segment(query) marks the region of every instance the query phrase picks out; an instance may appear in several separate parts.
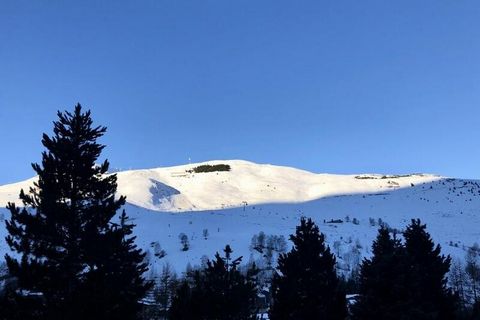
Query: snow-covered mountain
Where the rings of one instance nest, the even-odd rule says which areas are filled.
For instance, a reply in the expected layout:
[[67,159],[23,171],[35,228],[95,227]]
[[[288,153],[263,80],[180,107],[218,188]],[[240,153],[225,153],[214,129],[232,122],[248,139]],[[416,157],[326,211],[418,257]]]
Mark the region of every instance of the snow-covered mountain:
[[[288,236],[293,231],[301,216],[313,217],[327,236],[327,241],[333,246],[341,261],[348,263],[356,247],[363,256],[368,256],[371,242],[375,237],[379,219],[400,230],[413,218],[420,218],[426,223],[434,239],[441,244],[444,252],[461,258],[464,254],[464,246],[469,246],[480,239],[480,181],[456,179],[426,174],[394,175],[378,175],[374,174],[344,175],[318,174],[292,168],[234,160],[225,160],[163,168],[118,172],[118,193],[127,196],[127,211],[138,226],[134,229],[140,246],[154,252],[154,242],[158,242],[168,255],[162,258],[151,257],[153,264],[158,266],[167,261],[178,271],[182,271],[187,263],[199,264],[203,255],[211,256],[226,244],[231,244],[236,254],[243,255],[245,260],[260,258],[260,253],[249,249],[251,237],[262,230],[267,234]],[[0,202],[2,206],[11,201],[18,202],[18,194],[21,188],[28,190],[35,178],[0,187]],[[203,164],[229,164],[231,171],[193,173],[191,169]],[[191,249],[182,252],[178,236],[184,232],[190,239]],[[3,240],[0,244],[0,255],[7,250]],[[0,237],[4,237],[5,229],[2,225],[0,229]],[[2,208],[0,212],[8,219],[8,212]],[[209,232],[205,240],[203,233],[206,228]]]

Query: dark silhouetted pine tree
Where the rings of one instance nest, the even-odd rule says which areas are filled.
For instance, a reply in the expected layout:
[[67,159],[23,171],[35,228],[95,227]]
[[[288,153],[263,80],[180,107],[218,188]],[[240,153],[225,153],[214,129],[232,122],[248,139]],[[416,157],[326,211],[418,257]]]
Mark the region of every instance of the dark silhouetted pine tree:
[[471,309],[470,314],[467,318],[466,316],[465,319],[472,320],[480,320],[480,302],[478,301],[474,303]]
[[270,312],[270,319],[274,320],[285,319],[325,319],[336,320],[345,319],[347,314],[345,294],[340,288],[340,284],[335,268],[336,259],[324,242],[324,235],[320,233],[318,228],[311,219],[302,218],[300,225],[296,229],[296,234],[289,236],[294,245],[290,252],[279,256],[277,270],[272,281],[272,296],[273,300]]
[[426,230],[426,225],[421,223],[419,219],[415,219],[407,227],[404,233],[405,242],[406,262],[407,266],[405,284],[408,290],[407,295],[408,299],[404,305],[402,314],[409,319],[433,319],[440,320],[455,319],[455,315],[457,308],[457,298],[447,286],[447,280],[446,276],[449,270],[451,257],[442,255],[440,245],[435,245],[429,234]]
[[359,293],[356,303],[352,307],[352,319],[363,320],[380,320],[403,319],[402,314],[407,291],[404,285],[406,276],[405,253],[404,248],[399,240],[391,237],[388,229],[381,227],[378,232],[377,239],[373,242],[372,251],[373,255],[371,259],[366,259],[361,263]]
[[[184,280],[177,289],[175,294],[172,300],[172,304],[169,311],[169,319],[174,320],[186,320],[203,319],[201,312],[202,308],[201,304],[201,300],[197,300],[202,298],[201,294],[197,290],[193,290],[189,284],[188,280]],[[195,286],[199,285],[196,281],[194,284]],[[199,272],[197,270],[197,277],[199,276]]]
[[138,303],[150,286],[141,276],[147,266],[142,262],[144,255],[135,245],[131,236],[133,225],[128,223],[126,215],[122,214],[118,225],[110,222],[125,201],[125,197],[114,198],[117,187],[116,175],[107,175],[109,164],[106,160],[99,165],[95,164],[105,146],[96,142],[106,131],[105,127],[92,127],[91,111],[83,112],[78,104],[73,112],[58,112],[58,120],[54,122],[53,137],[43,135],[42,143],[46,149],[42,154],[42,163],[32,165],[38,176],[38,180],[28,193],[21,191],[20,197],[24,205],[21,209],[12,203],[7,204],[12,217],[6,223],[9,234],[6,239],[9,247],[21,257],[7,255],[6,259],[10,274],[16,278],[24,296],[35,294],[41,302],[41,308],[35,311],[47,319],[120,319],[133,319],[139,307]]
[[360,290],[357,303],[352,307],[353,319],[383,319],[392,320],[397,319],[440,320],[455,319],[457,314],[457,298],[447,286],[447,275],[450,265],[450,257],[443,256],[439,245],[435,246],[430,236],[426,230],[426,226],[417,219],[411,222],[404,233],[405,242],[404,246],[396,239],[392,239],[388,231],[384,228],[380,229],[376,240],[373,245],[373,256],[371,260],[365,260],[361,265]]
[[148,269],[144,260],[145,254],[135,246],[135,237],[131,237],[134,225],[128,222],[128,218],[124,210],[120,217],[120,223],[111,225],[110,230],[103,235],[100,240],[102,244],[93,249],[94,253],[93,258],[96,263],[96,268],[87,273],[84,281],[78,291],[77,300],[79,309],[86,305],[91,306],[84,313],[84,317],[91,319],[136,319],[141,306],[140,301],[153,284],[144,280],[143,275]]
[[231,255],[232,251],[228,244],[224,250],[226,256],[222,257],[217,253],[213,261],[208,261],[206,269],[195,271],[193,277],[191,285],[186,281],[180,286],[173,300],[170,312],[170,319],[175,320],[197,319],[206,320],[221,320],[225,319],[240,320],[256,319],[256,309],[255,305],[256,293],[256,287],[254,281],[253,271],[249,272],[248,276],[243,275],[238,271],[238,266],[242,258],[232,259]]

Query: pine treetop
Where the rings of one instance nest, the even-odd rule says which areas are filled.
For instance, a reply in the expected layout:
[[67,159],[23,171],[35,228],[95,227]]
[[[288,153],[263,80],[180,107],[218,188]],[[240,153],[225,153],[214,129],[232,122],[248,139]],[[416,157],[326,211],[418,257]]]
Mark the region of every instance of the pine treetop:
[[[106,159],[98,166],[97,162],[104,147],[96,141],[106,132],[106,128],[101,126],[94,127],[90,111],[83,112],[78,103],[73,112],[58,112],[58,120],[54,122],[53,136],[43,135],[42,143],[46,149],[42,154],[42,161],[31,165],[38,175],[38,180],[27,194],[21,190],[20,197],[24,205],[21,209],[12,203],[7,204],[12,217],[6,223],[8,234],[6,240],[11,249],[21,256],[20,260],[7,254],[6,259],[10,274],[17,278],[20,289],[35,293],[42,297],[43,307],[36,312],[53,319],[66,319],[89,318],[89,312],[95,312],[95,316],[121,314],[125,320],[135,315],[139,301],[151,285],[141,277],[148,267],[142,262],[145,255],[135,244],[135,239],[132,235],[134,225],[129,222],[125,212],[121,212],[119,224],[111,221],[125,202],[125,197],[116,198],[117,179],[115,174],[107,175],[109,164]],[[98,305],[101,300],[103,305]]]

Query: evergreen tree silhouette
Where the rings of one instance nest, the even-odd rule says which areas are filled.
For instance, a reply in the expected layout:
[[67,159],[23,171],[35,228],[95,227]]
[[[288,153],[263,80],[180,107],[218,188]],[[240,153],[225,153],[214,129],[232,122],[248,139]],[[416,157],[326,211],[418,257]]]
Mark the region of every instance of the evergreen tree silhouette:
[[408,317],[421,320],[426,319],[436,319],[440,320],[455,319],[455,315],[457,308],[458,299],[447,286],[447,280],[446,276],[449,270],[451,260],[450,256],[441,255],[441,249],[440,245],[435,245],[430,235],[426,230],[426,225],[421,223],[419,219],[413,219],[404,232],[406,259],[407,266],[405,283],[408,290],[407,296],[408,298],[404,306],[404,317]]
[[478,301],[476,301],[471,308],[470,315],[468,318],[466,316],[465,319],[472,320],[480,320],[480,302]]
[[202,297],[196,289],[194,293],[188,281],[185,278],[181,283],[177,289],[175,294],[172,300],[172,304],[169,310],[169,319],[174,320],[178,320],[203,319],[202,312],[200,307],[202,303],[201,300],[199,301]]
[[405,251],[403,246],[399,240],[391,237],[387,228],[381,227],[378,232],[377,239],[373,242],[372,251],[373,255],[371,259],[365,259],[362,263],[360,271],[360,286],[357,301],[352,307],[352,319],[363,320],[377,320],[404,319],[402,315],[407,292],[404,284],[406,275],[405,255]]
[[117,187],[116,175],[107,175],[109,164],[107,160],[100,164],[96,163],[104,147],[96,142],[106,131],[105,127],[93,127],[90,111],[83,112],[79,103],[72,112],[58,112],[58,120],[54,122],[53,136],[43,135],[42,143],[46,149],[42,154],[42,163],[31,165],[39,177],[28,193],[21,191],[19,196],[24,205],[21,209],[13,203],[7,204],[12,217],[5,223],[9,234],[6,240],[11,249],[18,253],[20,257],[5,255],[10,274],[16,278],[23,296],[38,296],[42,306],[33,311],[46,319],[133,319],[139,307],[138,303],[151,285],[141,277],[147,266],[143,263],[144,253],[136,247],[131,236],[133,225],[129,223],[126,214],[122,213],[118,225],[110,222],[125,202],[125,197],[114,198]]
[[289,236],[294,245],[290,252],[279,256],[277,270],[272,281],[272,296],[273,300],[270,312],[270,319],[274,320],[285,319],[327,319],[334,320],[347,318],[345,293],[339,287],[339,280],[335,268],[336,259],[324,242],[324,235],[320,233],[318,228],[311,219],[302,218],[300,224],[296,229],[296,234]]
[[381,228],[376,240],[373,245],[373,257],[363,262],[361,267],[360,290],[357,303],[352,307],[353,319],[384,319],[391,320],[398,319],[439,320],[456,319],[458,298],[447,287],[447,275],[450,265],[450,257],[441,255],[441,249],[439,245],[435,245],[426,229],[426,225],[422,224],[419,219],[414,219],[404,233],[405,244],[401,244],[399,240],[391,238],[389,233],[385,228]]
[[240,320],[256,319],[257,311],[255,307],[256,287],[253,278],[254,271],[250,271],[248,277],[244,276],[239,272],[238,267],[242,257],[234,259],[231,256],[232,250],[228,244],[224,250],[225,256],[221,257],[217,252],[213,261],[208,261],[206,269],[196,271],[193,276],[193,283],[191,286],[185,281],[178,290],[176,295],[173,300],[170,312],[170,319],[175,320],[193,320],[197,319],[206,320],[221,320],[225,319]]

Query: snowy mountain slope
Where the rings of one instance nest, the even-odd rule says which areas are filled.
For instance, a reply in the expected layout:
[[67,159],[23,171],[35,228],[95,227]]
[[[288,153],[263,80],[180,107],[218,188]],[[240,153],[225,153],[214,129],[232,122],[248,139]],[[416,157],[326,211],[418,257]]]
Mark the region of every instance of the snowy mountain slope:
[[[464,247],[480,240],[480,213],[480,181],[453,179],[431,175],[386,176],[378,175],[338,175],[316,174],[292,168],[256,164],[244,161],[212,161],[207,164],[227,163],[231,166],[231,172],[197,173],[193,174],[186,172],[199,164],[154,169],[118,172],[119,193],[127,196],[127,211],[137,225],[135,229],[139,245],[153,253],[152,243],[158,241],[168,255],[160,259],[152,256],[152,263],[158,269],[165,262],[171,263],[178,272],[183,271],[187,263],[199,264],[203,255],[212,256],[227,243],[232,245],[235,255],[243,255],[245,260],[261,258],[261,254],[249,248],[251,237],[262,230],[267,234],[287,236],[292,233],[301,215],[312,217],[318,224],[346,268],[356,259],[361,257],[352,254],[357,247],[362,256],[368,256],[371,242],[375,238],[379,217],[393,227],[401,229],[413,218],[420,218],[427,223],[434,240],[441,244],[444,252],[455,256],[464,257]],[[23,182],[0,187],[0,202],[15,201],[20,188],[28,189],[33,179]],[[178,237],[179,233],[185,233],[190,238],[191,250],[183,252]],[[3,240],[0,244],[1,255],[7,250]],[[4,238],[5,230],[3,226],[0,230],[0,237]],[[202,235],[205,228],[209,234],[206,240]],[[342,223],[328,223],[332,220],[342,219]],[[8,219],[8,213],[3,208],[2,212]]]
[[[126,196],[129,203],[151,210],[171,212],[189,211],[212,210],[234,207],[241,207],[246,204],[279,203],[294,203],[303,202],[330,196],[365,193],[376,193],[410,186],[414,184],[436,181],[442,177],[430,175],[411,175],[402,177],[390,178],[379,175],[341,175],[317,174],[293,168],[261,164],[237,160],[228,161],[213,161],[188,165],[144,170],[135,170],[118,172],[118,193]],[[0,203],[5,203],[9,201],[18,203],[18,190],[23,187],[26,191],[32,185],[33,179],[0,187]],[[197,166],[204,164],[221,164],[229,164],[232,168],[227,172],[191,173],[187,172]]]
[[[128,171],[118,173],[119,193],[127,195],[128,202],[148,209],[160,211],[192,211],[220,209],[230,207],[240,207],[247,204],[303,202],[334,195],[381,192],[386,190],[409,186],[413,183],[431,182],[441,178],[430,175],[423,176],[417,175],[394,179],[357,179],[352,175],[338,175],[316,174],[292,168],[269,165],[262,165],[244,161],[212,161],[205,163],[157,169]],[[194,167],[203,164],[218,164],[221,163],[229,164],[232,169],[228,172],[198,173],[186,173]]]

